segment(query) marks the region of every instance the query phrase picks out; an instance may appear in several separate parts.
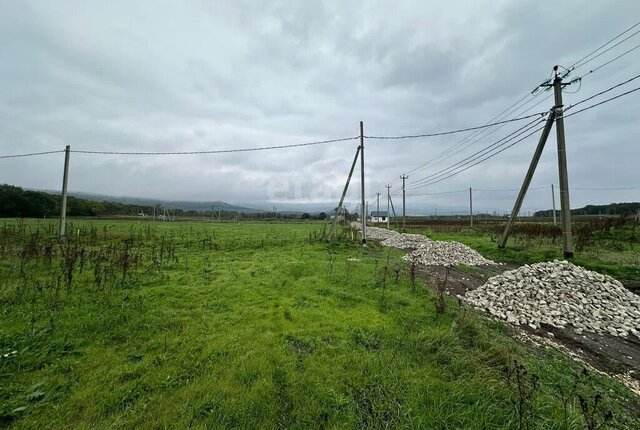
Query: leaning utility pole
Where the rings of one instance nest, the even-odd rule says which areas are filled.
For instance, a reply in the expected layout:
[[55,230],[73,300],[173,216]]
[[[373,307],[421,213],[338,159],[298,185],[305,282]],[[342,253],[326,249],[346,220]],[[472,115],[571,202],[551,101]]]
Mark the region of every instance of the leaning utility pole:
[[390,214],[391,216],[390,209],[390,192],[391,184],[388,184],[384,186],[387,188],[387,228],[389,228],[390,224]]
[[360,146],[358,146],[353,160],[343,192],[334,216],[327,238],[328,241],[330,241],[335,231],[336,226],[338,219],[343,210],[342,206],[346,195],[353,172],[361,150]]
[[508,239],[510,231],[518,215],[523,201],[542,153],[547,139],[549,135],[555,119],[556,111],[552,109],[548,117],[541,136],[540,138],[524,180],[506,226],[499,244],[499,248],[504,248]]
[[551,185],[552,200],[553,216],[553,220],[554,226],[557,226],[556,212],[555,197],[554,185],[552,183]]
[[62,190],[61,203],[61,209],[59,231],[59,238],[63,238],[65,236],[66,222],[67,200],[68,179],[69,167],[70,149],[70,145],[67,145],[65,149],[65,156],[63,178]]
[[573,251],[571,217],[570,207],[568,178],[563,115],[562,85],[568,85],[562,83],[562,78],[557,75],[557,66],[555,66],[556,75],[553,84],[555,101],[556,119],[557,149],[558,155],[561,213],[563,240],[563,253],[565,258],[573,258]]
[[365,202],[365,176],[364,165],[364,140],[363,123],[364,122],[360,121],[360,145],[361,175],[361,200],[362,222],[361,232],[362,234],[362,245],[366,244],[366,216],[365,209],[366,211]]
[[402,179],[402,185],[403,205],[403,228],[407,227],[406,226],[406,214],[405,210],[406,206],[405,193],[405,181],[408,177],[408,175],[404,174],[399,177]]
[[473,227],[473,211],[472,192],[472,187],[470,187],[469,190],[469,199],[470,217],[470,226]]

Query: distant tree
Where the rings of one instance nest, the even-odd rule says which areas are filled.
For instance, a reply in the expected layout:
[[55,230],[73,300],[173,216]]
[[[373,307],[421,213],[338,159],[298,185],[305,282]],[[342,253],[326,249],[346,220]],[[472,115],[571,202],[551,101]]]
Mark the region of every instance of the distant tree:
[[319,216],[318,214],[318,219],[323,220],[325,220],[327,218],[327,214],[324,212],[320,212]]
[[301,219],[302,219],[306,220],[311,218],[311,215],[308,213],[303,213],[301,217]]

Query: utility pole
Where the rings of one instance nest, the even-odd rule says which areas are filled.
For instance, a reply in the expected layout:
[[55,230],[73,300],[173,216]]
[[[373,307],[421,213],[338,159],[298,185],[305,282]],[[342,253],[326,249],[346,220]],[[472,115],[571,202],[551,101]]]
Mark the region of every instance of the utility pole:
[[563,253],[565,258],[572,258],[574,254],[573,250],[571,216],[570,208],[569,191],[565,138],[565,134],[563,118],[563,106],[562,89],[563,85],[567,85],[570,83],[562,84],[562,78],[557,73],[558,66],[554,66],[555,78],[553,84],[555,101],[556,119],[557,148],[558,156],[561,212],[563,239]]
[[377,212],[379,212],[379,198],[381,194],[382,193],[378,192],[376,193],[377,199],[377,204],[376,209],[377,207]]
[[402,179],[402,185],[403,205],[403,228],[406,228],[406,214],[405,210],[406,206],[405,193],[405,181],[408,177],[408,175],[404,174],[399,177]]
[[548,117],[532,159],[524,180],[504,231],[498,246],[500,248],[504,248],[508,239],[510,231],[519,213],[523,201],[542,153],[547,139],[549,135],[555,119],[555,110],[551,110]]
[[362,234],[362,245],[366,244],[366,231],[365,194],[365,190],[364,151],[364,138],[363,123],[364,122],[360,121],[360,145],[361,175],[361,200],[362,222],[361,232]]
[[66,222],[67,199],[68,181],[69,166],[70,150],[70,145],[67,145],[65,149],[65,156],[63,178],[62,190],[61,203],[61,210],[59,232],[59,238],[63,238],[65,236]]
[[327,239],[330,242],[335,231],[336,226],[338,219],[342,212],[342,207],[349,185],[353,172],[359,156],[361,150],[360,146],[358,146],[350,169],[346,183],[337,208],[334,217],[334,219],[331,225]]
[[469,199],[470,217],[470,226],[473,227],[473,211],[472,192],[472,187],[470,187],[469,190]]
[[384,186],[387,188],[387,228],[389,228],[390,224],[390,214],[391,216],[390,209],[390,192],[391,184],[388,184]]
[[554,186],[552,183],[551,186],[552,200],[553,216],[553,220],[554,226],[557,226],[556,210],[555,201],[555,195]]

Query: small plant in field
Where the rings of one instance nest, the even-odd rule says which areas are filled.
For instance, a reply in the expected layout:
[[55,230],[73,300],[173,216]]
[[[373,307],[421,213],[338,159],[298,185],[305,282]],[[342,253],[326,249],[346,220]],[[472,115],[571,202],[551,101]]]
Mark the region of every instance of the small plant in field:
[[566,387],[561,384],[556,384],[554,387],[558,397],[563,405],[563,412],[564,428],[569,430],[568,415],[568,411],[569,405],[573,402],[576,393],[582,382],[584,378],[587,374],[587,369],[583,368],[581,372],[573,376],[573,380],[570,386]]
[[586,428],[589,430],[595,430],[603,428],[605,424],[613,419],[613,415],[611,411],[603,409],[601,406],[602,397],[598,392],[591,398],[580,395],[578,397],[580,406],[585,422]]
[[416,279],[417,263],[416,258],[412,258],[411,260],[410,271],[410,279],[412,288],[412,292],[414,292],[415,294],[416,288]]
[[394,275],[395,273],[394,279],[394,283],[397,284],[399,280],[401,269],[401,267],[400,266],[396,266],[395,268],[394,266]]
[[447,265],[445,272],[445,279],[441,282],[437,283],[437,294],[435,307],[436,309],[436,313],[440,315],[444,313],[446,309],[446,299],[445,297],[448,280],[450,267]]
[[515,405],[518,430],[525,430],[529,428],[534,416],[534,403],[536,395],[540,386],[538,376],[534,374],[529,374],[524,365],[515,360],[512,367],[507,367],[504,369],[506,382],[509,387],[516,396]]
[[329,276],[332,276],[334,263],[335,259],[335,255],[329,248],[328,252],[329,258]]
[[59,245],[61,257],[60,265],[64,276],[65,284],[67,291],[71,292],[74,274],[81,254],[81,249],[77,243],[71,240],[67,240],[59,242]]

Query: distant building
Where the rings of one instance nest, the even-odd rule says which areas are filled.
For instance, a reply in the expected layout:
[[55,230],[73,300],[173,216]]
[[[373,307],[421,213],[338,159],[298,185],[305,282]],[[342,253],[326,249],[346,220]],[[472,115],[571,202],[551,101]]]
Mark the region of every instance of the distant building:
[[388,216],[388,212],[384,211],[372,211],[370,221],[373,223],[386,223],[387,221]]

